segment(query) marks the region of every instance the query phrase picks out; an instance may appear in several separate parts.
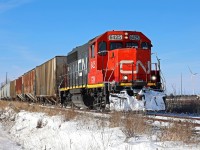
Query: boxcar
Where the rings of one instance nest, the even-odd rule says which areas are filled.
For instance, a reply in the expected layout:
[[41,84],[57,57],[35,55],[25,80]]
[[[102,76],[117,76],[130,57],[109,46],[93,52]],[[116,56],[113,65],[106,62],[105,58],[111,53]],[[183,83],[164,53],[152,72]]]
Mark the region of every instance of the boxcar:
[[3,86],[1,90],[1,98],[4,99],[9,100],[10,98],[10,82],[9,82]]
[[35,68],[33,69],[30,71],[29,71],[23,75],[23,92],[24,96],[27,101],[32,101],[36,102],[35,93]]
[[23,92],[23,86],[22,79],[23,79],[21,75],[17,80],[16,78],[16,88],[15,86],[16,94],[16,98],[20,100],[24,100],[23,101],[25,100]]
[[14,80],[10,82],[10,96],[11,100],[14,100],[16,97],[16,87],[15,89],[16,84],[16,80]]
[[2,96],[2,88],[1,86],[0,93],[0,100],[3,99]]
[[59,94],[58,90],[59,86],[61,83],[61,76],[65,73],[67,61],[67,57],[65,56],[57,56],[49,60],[41,65],[36,67],[35,71],[36,77],[36,96],[38,100],[43,101],[47,101],[53,103],[54,103],[58,102],[58,98]]

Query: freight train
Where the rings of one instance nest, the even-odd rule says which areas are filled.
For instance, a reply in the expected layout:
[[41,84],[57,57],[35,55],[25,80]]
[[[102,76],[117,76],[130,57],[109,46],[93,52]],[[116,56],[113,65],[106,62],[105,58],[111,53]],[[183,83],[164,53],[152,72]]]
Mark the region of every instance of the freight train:
[[133,31],[116,31],[108,31],[90,40],[82,46],[79,46],[70,51],[67,56],[57,56],[52,59],[29,71],[17,79],[3,86],[1,90],[1,99],[19,99],[25,101],[41,102],[60,103],[66,106],[75,106],[81,108],[99,109],[112,107],[121,109],[123,108],[128,109],[127,104],[132,109],[164,110],[165,106],[163,88],[159,62],[157,63],[151,63],[151,55],[152,57],[151,49],[152,45],[150,40],[141,32]]

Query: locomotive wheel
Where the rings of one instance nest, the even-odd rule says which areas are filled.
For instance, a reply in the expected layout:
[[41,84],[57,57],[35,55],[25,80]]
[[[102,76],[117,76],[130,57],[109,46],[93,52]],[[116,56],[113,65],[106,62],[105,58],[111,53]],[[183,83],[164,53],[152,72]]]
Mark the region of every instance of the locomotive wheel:
[[74,105],[72,101],[69,101],[65,100],[63,104],[63,107],[67,108],[65,107],[71,107],[72,109]]
[[[70,106],[68,107],[73,107],[73,104],[71,98],[71,94],[68,92],[64,93],[66,94],[62,93],[61,94],[61,103],[62,107],[65,107]],[[63,95],[64,95],[64,96],[63,97]]]
[[105,108],[105,102],[102,96],[97,96],[99,97],[96,97],[93,103],[93,109],[97,110],[101,110]]
[[101,99],[97,97],[97,99],[96,97],[93,103],[93,109],[98,110],[100,110],[102,106],[101,103],[102,102],[98,99]]

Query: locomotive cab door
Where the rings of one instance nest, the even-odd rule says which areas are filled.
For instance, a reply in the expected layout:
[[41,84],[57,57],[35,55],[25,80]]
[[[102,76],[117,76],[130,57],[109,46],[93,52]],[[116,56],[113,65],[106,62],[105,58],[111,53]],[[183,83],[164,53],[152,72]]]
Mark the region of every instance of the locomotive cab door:
[[103,77],[102,70],[99,70],[98,67],[99,67],[97,56],[97,45],[98,44],[94,43],[92,44],[91,45],[89,51],[89,67],[88,80],[88,84],[91,85],[100,84],[101,82],[101,85],[103,81]]

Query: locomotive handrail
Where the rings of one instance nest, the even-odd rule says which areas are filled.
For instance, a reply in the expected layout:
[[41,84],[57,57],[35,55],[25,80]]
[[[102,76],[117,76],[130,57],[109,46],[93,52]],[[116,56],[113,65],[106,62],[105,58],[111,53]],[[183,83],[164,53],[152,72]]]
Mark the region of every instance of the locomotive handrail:
[[[87,69],[86,67],[85,69],[84,69],[77,71],[72,72],[62,75],[58,76],[61,78],[63,77],[63,78],[58,87],[59,90],[60,88],[60,87],[62,84],[64,80],[64,77],[71,75],[73,76],[74,73],[76,78],[76,74],[80,72],[82,72],[82,78],[83,76],[83,72],[88,70]],[[72,86],[73,86],[73,85],[72,84]]]
[[[108,68],[107,70],[108,65],[108,61],[107,60],[106,71],[104,77],[103,83],[104,82],[105,82],[106,77],[107,73]],[[102,71],[102,73],[103,73],[103,72]]]
[[158,57],[157,52],[152,53],[150,54],[155,54],[156,58],[158,62],[158,68],[160,72],[160,77],[162,81],[163,84],[162,85],[163,90],[167,89],[166,88],[166,81],[163,74],[161,70],[161,69],[160,65],[161,67],[160,63],[160,59]]
[[109,78],[108,79],[108,83],[110,79],[112,74],[113,74],[114,71],[116,67],[119,63],[117,63],[113,69],[113,70]]
[[161,78],[163,85],[162,87],[164,91],[166,88],[166,81],[163,74],[161,70],[160,69]]

